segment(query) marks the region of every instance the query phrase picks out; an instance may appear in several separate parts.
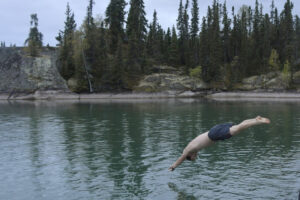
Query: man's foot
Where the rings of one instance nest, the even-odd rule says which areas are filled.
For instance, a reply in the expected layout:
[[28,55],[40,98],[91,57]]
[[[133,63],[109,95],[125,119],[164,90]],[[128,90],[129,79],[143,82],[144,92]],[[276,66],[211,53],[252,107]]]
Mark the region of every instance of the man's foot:
[[261,117],[262,116],[257,116],[256,119],[256,121],[267,124],[271,123],[269,122],[271,121],[267,118]]

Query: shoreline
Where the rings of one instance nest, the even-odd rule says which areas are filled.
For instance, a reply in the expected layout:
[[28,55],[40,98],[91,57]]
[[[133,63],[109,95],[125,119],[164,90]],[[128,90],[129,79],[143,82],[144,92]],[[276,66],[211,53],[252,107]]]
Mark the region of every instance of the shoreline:
[[12,94],[4,93],[0,93],[0,100],[6,100],[10,101],[21,100],[82,100],[121,99],[131,100],[140,99],[153,99],[186,98],[208,99],[210,100],[225,101],[252,100],[283,101],[287,100],[300,101],[300,92],[254,92],[256,91],[248,92],[218,92],[212,93],[212,91],[193,92],[191,91],[180,92],[176,91],[170,91],[154,93],[139,93],[135,92],[129,93],[103,93],[81,94],[74,93],[70,92],[51,90],[45,91],[37,91],[33,93],[16,93]]
[[184,91],[186,92],[171,91],[152,93],[131,92],[109,93],[95,93],[89,94],[87,93],[83,94],[79,94],[70,92],[51,90],[45,91],[37,91],[33,93],[16,93],[12,94],[4,93],[0,93],[0,100],[57,100],[82,100],[89,99],[93,100],[102,99],[157,99],[180,98],[197,98],[206,96],[206,92],[198,92]]
[[300,93],[298,92],[257,92],[253,91],[251,92],[221,92],[207,95],[206,98],[219,101],[300,101]]

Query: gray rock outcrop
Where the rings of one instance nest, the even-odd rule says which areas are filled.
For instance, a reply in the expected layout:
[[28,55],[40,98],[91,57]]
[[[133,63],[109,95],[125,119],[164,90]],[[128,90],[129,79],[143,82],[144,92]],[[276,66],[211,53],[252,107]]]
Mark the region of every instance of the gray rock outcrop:
[[3,93],[32,93],[38,90],[57,90],[68,91],[68,88],[66,82],[60,75],[57,68],[56,63],[57,58],[56,55],[55,50],[43,50],[40,57],[33,57],[27,56],[24,52],[23,48],[0,48],[0,92]]
[[135,89],[135,91],[146,92],[153,92],[174,91],[181,92],[188,91],[199,91],[208,89],[208,86],[202,81],[201,80],[192,78],[188,76],[176,74],[177,73],[168,74],[170,73],[156,73],[143,77],[145,78],[141,80],[139,84]]
[[281,72],[272,72],[265,74],[261,75],[253,76],[243,79],[242,84],[238,85],[236,88],[236,89],[249,91],[254,90],[260,90],[258,89],[267,90],[284,90],[288,88],[288,83],[283,76]]

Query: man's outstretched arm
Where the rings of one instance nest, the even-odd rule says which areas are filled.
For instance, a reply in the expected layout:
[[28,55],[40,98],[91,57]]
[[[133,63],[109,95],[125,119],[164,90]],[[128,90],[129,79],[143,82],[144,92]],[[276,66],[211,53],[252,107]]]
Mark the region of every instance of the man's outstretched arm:
[[186,154],[182,154],[177,160],[177,161],[172,164],[169,168],[170,171],[176,170],[174,169],[179,165],[185,160],[187,155]]

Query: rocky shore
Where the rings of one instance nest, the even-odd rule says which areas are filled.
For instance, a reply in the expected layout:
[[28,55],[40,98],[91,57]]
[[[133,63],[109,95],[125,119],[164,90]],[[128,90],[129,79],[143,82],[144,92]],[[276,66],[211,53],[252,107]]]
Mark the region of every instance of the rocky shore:
[[70,100],[99,99],[151,99],[174,98],[205,98],[217,100],[249,99],[250,100],[260,99],[273,100],[287,100],[300,101],[300,71],[294,74],[294,88],[293,92],[287,92],[288,86],[287,82],[281,72],[273,72],[243,79],[238,85],[233,85],[231,89],[227,88],[224,84],[219,84],[218,87],[206,83],[199,79],[190,77],[181,72],[183,71],[169,66],[156,66],[154,71],[150,74],[141,78],[138,85],[134,88],[132,92],[123,92],[117,93],[113,92],[85,94],[79,94],[72,92],[71,87],[68,82],[61,77],[58,69],[56,49],[44,49],[40,57],[34,58],[26,55],[22,48],[0,48],[0,100]]
[[206,96],[206,98],[219,101],[299,101],[300,103],[300,93],[296,92],[219,92],[221,93],[217,93],[211,94]]
[[186,92],[170,91],[150,93],[135,92],[129,93],[98,93],[84,94],[80,94],[69,92],[53,90],[47,90],[45,91],[37,91],[33,93],[16,93],[12,94],[4,93],[0,94],[0,100],[68,100],[75,99],[73,100],[96,99],[145,99],[180,98],[194,98],[205,97],[206,93],[201,92],[197,92],[185,91]]
[[0,94],[0,100],[87,100],[120,99],[124,99],[128,100],[133,99],[138,99],[142,100],[151,99],[183,98],[203,98],[211,100],[227,101],[242,100],[247,100],[280,101],[300,101],[300,93],[294,92],[295,93],[289,92],[219,92],[215,93],[207,92],[196,92],[188,91],[182,92],[170,91],[150,93],[133,92],[131,93],[102,93],[82,94],[78,94],[70,92],[51,90],[45,91],[37,91],[33,93]]

